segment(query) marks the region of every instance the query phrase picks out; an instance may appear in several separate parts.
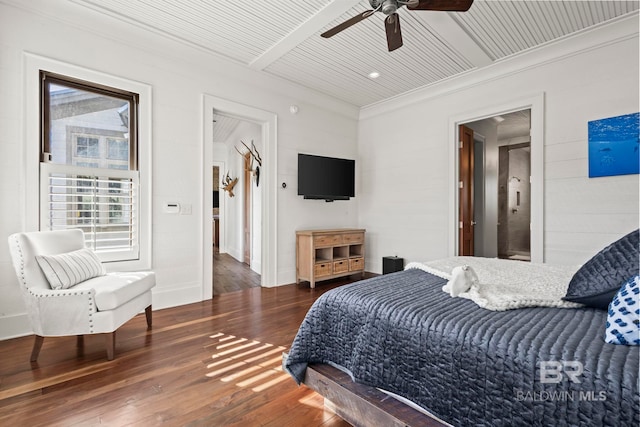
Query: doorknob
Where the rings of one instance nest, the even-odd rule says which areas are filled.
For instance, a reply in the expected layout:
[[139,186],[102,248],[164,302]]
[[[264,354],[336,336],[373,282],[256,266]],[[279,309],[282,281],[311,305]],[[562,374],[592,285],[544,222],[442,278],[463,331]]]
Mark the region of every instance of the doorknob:
[[478,224],[474,221],[471,221],[471,224],[472,226]]

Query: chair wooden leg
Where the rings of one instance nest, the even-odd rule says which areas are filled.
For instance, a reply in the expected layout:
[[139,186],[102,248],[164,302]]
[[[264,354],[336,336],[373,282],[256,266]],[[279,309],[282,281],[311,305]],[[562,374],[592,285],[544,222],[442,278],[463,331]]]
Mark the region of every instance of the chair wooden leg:
[[152,305],[149,305],[145,310],[146,320],[148,327],[149,330],[152,326]]
[[84,355],[84,335],[77,335],[76,338],[76,346],[77,356],[79,357],[83,357]]
[[115,351],[115,339],[116,331],[112,331],[114,332],[108,333],[106,335],[106,342],[107,358],[108,360],[112,360],[114,359]]
[[30,361],[32,362],[36,362],[38,358],[44,339],[44,337],[43,336],[35,335],[35,339],[31,355]]

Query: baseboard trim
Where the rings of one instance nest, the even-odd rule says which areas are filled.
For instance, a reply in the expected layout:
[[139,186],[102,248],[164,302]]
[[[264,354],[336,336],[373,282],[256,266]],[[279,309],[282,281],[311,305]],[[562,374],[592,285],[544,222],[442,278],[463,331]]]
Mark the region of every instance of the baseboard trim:
[[28,317],[26,313],[21,313],[23,314],[8,315],[0,317],[0,340],[4,340],[21,337],[33,334]]
[[178,287],[157,287],[153,289],[152,302],[154,310],[174,307],[199,302],[203,300],[201,283],[188,283]]

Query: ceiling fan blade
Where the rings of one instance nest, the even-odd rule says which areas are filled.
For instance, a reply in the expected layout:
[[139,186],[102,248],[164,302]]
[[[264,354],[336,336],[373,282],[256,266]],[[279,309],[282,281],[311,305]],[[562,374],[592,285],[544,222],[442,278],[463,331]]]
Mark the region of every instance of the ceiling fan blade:
[[401,33],[399,16],[397,13],[393,13],[385,18],[385,25],[388,48],[389,52],[399,48],[403,45],[402,37]]
[[411,10],[421,10],[444,11],[466,12],[472,5],[474,0],[412,0],[407,3],[407,8]]
[[373,14],[374,11],[368,10],[347,20],[340,24],[321,34],[321,36],[325,38],[329,38],[344,30],[353,25],[367,18]]

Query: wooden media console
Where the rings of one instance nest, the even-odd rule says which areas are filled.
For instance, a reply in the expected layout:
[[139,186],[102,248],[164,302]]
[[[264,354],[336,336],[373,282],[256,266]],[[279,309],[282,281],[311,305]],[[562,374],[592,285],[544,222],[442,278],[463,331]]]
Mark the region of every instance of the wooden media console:
[[310,282],[310,287],[315,288],[316,281],[331,279],[359,273],[364,277],[365,229],[332,229],[328,230],[304,230],[296,232],[296,281],[298,285],[302,279]]

